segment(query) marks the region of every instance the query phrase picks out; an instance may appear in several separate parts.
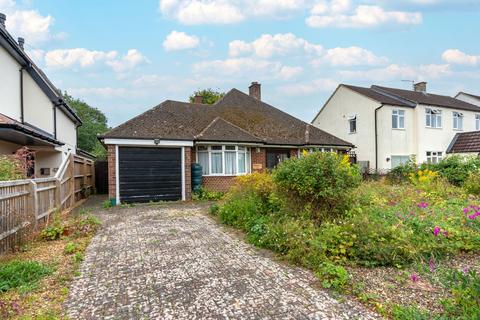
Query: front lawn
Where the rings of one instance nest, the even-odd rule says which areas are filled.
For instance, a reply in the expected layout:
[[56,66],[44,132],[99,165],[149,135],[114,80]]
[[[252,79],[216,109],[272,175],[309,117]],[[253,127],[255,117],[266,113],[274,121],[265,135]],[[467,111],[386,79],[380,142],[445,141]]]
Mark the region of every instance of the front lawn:
[[0,257],[0,319],[67,319],[62,309],[62,305],[69,292],[69,283],[78,272],[79,265],[83,259],[83,254],[92,237],[101,222],[87,210],[81,209],[77,213],[68,215],[56,216],[42,231],[34,241],[22,247],[21,251]]
[[398,319],[476,319],[480,318],[480,261],[480,201],[463,188],[452,184],[438,171],[411,169],[403,178],[398,175],[379,181],[362,181],[357,168],[349,164],[346,158],[330,153],[317,153],[286,161],[271,174],[256,174],[240,177],[237,187],[232,190],[221,205],[212,207],[212,211],[223,223],[244,230],[250,243],[274,251],[289,261],[314,270],[325,288],[333,288],[352,295],[386,316]]

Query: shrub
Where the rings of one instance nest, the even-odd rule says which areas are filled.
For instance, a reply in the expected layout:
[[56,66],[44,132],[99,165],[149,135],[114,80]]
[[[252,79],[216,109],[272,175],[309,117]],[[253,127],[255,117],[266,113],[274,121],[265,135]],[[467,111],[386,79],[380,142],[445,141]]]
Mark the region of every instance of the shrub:
[[480,319],[480,277],[475,270],[463,271],[453,270],[448,275],[446,281],[446,287],[450,289],[452,294],[451,298],[442,301],[446,313],[449,319]]
[[113,205],[112,201],[109,199],[110,200],[106,200],[102,203],[102,207],[106,209],[111,208]]
[[408,182],[412,174],[413,174],[417,171],[417,167],[415,158],[411,158],[409,161],[394,168],[389,171],[386,176],[388,181],[393,184],[399,183]]
[[76,244],[72,242],[68,242],[65,246],[64,249],[64,253],[66,254],[70,254],[74,253],[77,249],[77,245]]
[[224,192],[212,191],[210,191],[204,188],[199,188],[199,189],[195,191],[192,195],[192,199],[195,200],[214,201],[220,200],[224,195]]
[[298,159],[294,158],[288,160],[279,165],[273,172],[273,179],[282,194],[287,197],[290,203],[295,203],[306,208],[311,208],[316,215],[324,213],[330,215],[339,214],[348,208],[348,201],[349,191],[359,185],[361,181],[361,176],[358,167],[350,164],[348,156],[339,155],[334,153],[326,153],[316,152],[302,157]]
[[432,186],[438,177],[439,176],[438,172],[437,172],[427,169],[423,170],[419,170],[415,172],[410,173],[410,182],[415,186],[420,189],[427,190],[431,189]]
[[53,224],[44,228],[41,232],[41,237],[47,240],[53,241],[59,239],[63,234],[65,230],[63,226],[59,223],[55,222]]
[[35,287],[39,280],[53,271],[52,269],[36,261],[25,261],[15,260],[0,266],[0,292],[4,292],[14,288],[20,288],[23,290],[29,290]]
[[437,164],[422,164],[421,169],[428,169],[439,172],[439,174],[447,179],[451,183],[457,186],[462,186],[471,172],[480,170],[480,159],[475,157],[464,157],[457,155],[453,155],[447,157],[443,159]]
[[322,286],[325,288],[332,288],[339,289],[343,287],[348,283],[349,277],[348,272],[341,266],[333,264],[329,262],[324,262],[326,263],[321,264],[320,268],[317,270],[316,274],[322,281]]
[[480,170],[476,170],[476,171],[471,172],[467,178],[464,183],[464,187],[466,191],[470,194],[476,195],[480,195]]
[[19,161],[10,157],[2,156],[0,156],[0,181],[7,181],[12,180],[25,179],[26,178],[23,172],[20,164]]
[[264,172],[260,173],[256,172],[251,174],[240,176],[237,177],[235,186],[232,190],[231,194],[236,194],[240,196],[246,195],[250,195],[254,194],[258,196],[263,200],[267,201],[275,189],[273,180],[271,174]]

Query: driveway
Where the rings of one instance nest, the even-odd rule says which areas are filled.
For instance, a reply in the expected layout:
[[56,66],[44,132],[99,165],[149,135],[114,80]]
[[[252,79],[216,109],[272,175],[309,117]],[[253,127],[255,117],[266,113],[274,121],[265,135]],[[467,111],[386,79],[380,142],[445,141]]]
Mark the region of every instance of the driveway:
[[87,250],[85,260],[81,267],[81,275],[74,280],[66,304],[69,316],[73,319],[277,319],[372,319],[378,318],[356,302],[346,299],[342,303],[335,299],[331,293],[320,288],[319,282],[310,271],[288,266],[246,243],[238,236],[219,225],[207,215],[207,206],[192,204],[168,204],[155,206],[143,205],[130,208],[115,208],[98,212],[104,223]]

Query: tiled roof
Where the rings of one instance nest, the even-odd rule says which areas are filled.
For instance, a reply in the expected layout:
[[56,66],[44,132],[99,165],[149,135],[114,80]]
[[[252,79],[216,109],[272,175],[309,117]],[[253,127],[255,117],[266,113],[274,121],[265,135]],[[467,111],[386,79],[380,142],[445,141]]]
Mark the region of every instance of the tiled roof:
[[168,100],[138,116],[120,125],[104,135],[104,138],[155,138],[179,140],[209,140],[236,141],[240,139],[244,142],[260,142],[277,145],[326,145],[351,147],[351,144],[304,122],[270,105],[256,99],[236,89],[231,89],[223,98],[213,105],[195,104]]
[[474,105],[452,97],[448,96],[434,94],[415,91],[384,87],[374,85],[371,88],[379,92],[384,92],[388,94],[414,102],[418,104],[431,105],[462,110],[473,111],[480,111],[480,107]]
[[447,148],[447,153],[480,153],[480,131],[474,131],[472,132],[467,132],[457,133],[451,143],[448,149]]
[[412,102],[406,101],[403,99],[392,97],[383,93],[377,91],[371,88],[359,87],[358,86],[346,85],[341,85],[363,95],[381,103],[390,105],[399,106],[412,107],[416,106]]
[[10,128],[38,138],[49,142],[58,145],[63,145],[63,143],[57,140],[51,135],[35,127],[28,124],[19,122],[5,115],[0,113],[0,128]]

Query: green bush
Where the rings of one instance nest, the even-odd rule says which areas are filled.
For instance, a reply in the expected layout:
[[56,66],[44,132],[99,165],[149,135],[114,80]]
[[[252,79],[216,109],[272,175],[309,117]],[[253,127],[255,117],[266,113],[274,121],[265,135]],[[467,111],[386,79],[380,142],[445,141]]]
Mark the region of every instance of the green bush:
[[9,157],[4,156],[0,156],[0,181],[4,181],[24,179],[26,178],[25,175],[22,170],[21,164],[16,160]]
[[34,288],[40,279],[54,271],[52,269],[36,261],[25,261],[15,260],[0,266],[0,292],[4,292],[14,288],[20,288],[23,290],[30,290]]
[[443,159],[437,164],[427,164],[425,163],[420,166],[421,169],[428,169],[439,172],[440,175],[444,177],[452,184],[458,186],[462,186],[467,179],[470,173],[476,171],[480,170],[480,159],[476,157],[464,157],[457,155],[453,155],[447,157]]
[[59,223],[54,223],[51,225],[46,227],[42,230],[40,234],[42,238],[51,241],[59,239],[63,234],[65,230],[64,226],[63,226]]
[[224,196],[224,192],[212,191],[210,191],[204,188],[199,188],[199,189],[193,192],[192,197],[193,200],[213,201],[215,201],[219,200]]
[[480,170],[475,170],[477,171],[472,171],[468,176],[464,183],[464,189],[470,194],[476,195],[480,195]]
[[296,204],[308,209],[312,209],[320,220],[326,216],[332,216],[344,212],[349,206],[348,199],[350,191],[361,183],[361,176],[358,167],[350,164],[348,156],[339,155],[334,153],[325,153],[317,152],[298,158],[292,158],[279,165],[273,172],[273,179],[282,196],[288,198],[289,203]]
[[453,270],[448,274],[445,285],[451,290],[452,297],[443,301],[442,301],[446,313],[449,319],[480,319],[480,277],[475,270],[463,271]]
[[337,289],[342,288],[348,283],[349,277],[348,272],[341,266],[333,264],[329,262],[325,262],[320,265],[320,268],[316,271],[316,275],[322,280],[322,286],[325,288],[333,288]]
[[388,181],[393,184],[400,183],[408,182],[411,175],[415,173],[418,169],[417,167],[415,158],[413,158],[409,160],[409,161],[394,168],[389,171],[386,176]]
[[69,242],[65,245],[64,249],[64,253],[67,254],[71,254],[75,252],[78,248],[76,244],[72,242]]

